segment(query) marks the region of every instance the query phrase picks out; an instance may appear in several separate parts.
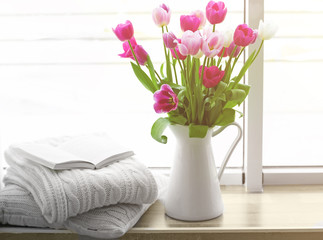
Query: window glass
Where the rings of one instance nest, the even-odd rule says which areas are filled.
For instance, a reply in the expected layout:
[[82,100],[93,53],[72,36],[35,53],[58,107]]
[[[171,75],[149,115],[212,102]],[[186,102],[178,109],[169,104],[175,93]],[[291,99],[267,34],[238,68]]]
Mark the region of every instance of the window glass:
[[311,0],[306,2],[290,0],[283,1],[273,0],[266,0],[265,5],[265,19],[275,20],[279,27],[276,37],[265,44],[264,89],[264,166],[306,166],[311,165],[318,166],[323,165],[323,153],[321,149],[323,145],[323,96],[322,91],[323,85],[322,78],[323,48],[321,43],[323,39],[323,30],[321,26],[323,19],[323,2],[318,0]]
[[[36,139],[45,137],[84,133],[96,131],[107,131],[120,142],[133,147],[135,151],[150,166],[171,166],[171,150],[174,146],[174,139],[170,137],[170,144],[162,145],[154,141],[150,136],[150,129],[153,123],[159,116],[154,112],[152,95],[142,86],[133,73],[128,60],[122,59],[118,56],[122,51],[122,46],[113,33],[111,28],[128,19],[133,22],[136,38],[151,56],[155,66],[159,66],[163,60],[163,51],[161,37],[161,29],[154,25],[151,16],[152,9],[159,5],[160,1],[143,0],[139,1],[125,0],[112,1],[100,0],[5,0],[0,2],[0,77],[1,145],[2,151],[11,143]],[[171,7],[173,13],[170,27],[175,33],[180,34],[179,16],[198,9],[204,10],[208,1],[163,1]],[[228,13],[224,24],[234,27],[243,21],[243,1],[227,0]],[[215,140],[215,154],[218,162],[225,155],[226,149],[236,133],[234,129],[229,129]],[[242,143],[240,143],[228,166],[242,167]],[[242,119],[238,120],[242,125]],[[167,130],[166,134],[171,135]]]

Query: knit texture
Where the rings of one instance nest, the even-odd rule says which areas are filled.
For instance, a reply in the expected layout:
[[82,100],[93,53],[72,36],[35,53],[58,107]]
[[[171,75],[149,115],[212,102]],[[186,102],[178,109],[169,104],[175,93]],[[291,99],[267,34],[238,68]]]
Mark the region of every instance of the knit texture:
[[[161,175],[153,175],[150,170],[133,157],[114,163],[104,168],[95,170],[85,169],[79,169],[55,171],[33,162],[23,157],[14,148],[9,148],[5,153],[5,158],[9,166],[4,181],[5,187],[0,192],[0,223],[13,225],[34,227],[67,228],[79,234],[91,236],[97,238],[117,238],[123,235],[133,226],[156,199],[162,197],[168,185],[168,178]],[[53,138],[37,141],[39,143],[44,143],[53,146],[57,146],[73,138],[69,136]]]
[[8,224],[21,226],[40,227],[49,227],[57,229],[64,228],[64,224],[49,224],[43,216],[40,209],[34,200],[30,192],[16,185],[9,185],[0,190],[0,222],[4,224]]
[[[47,227],[59,229],[66,228],[76,232],[81,235],[85,235],[97,238],[118,238],[125,234],[128,230],[132,228],[135,224],[149,207],[152,204],[117,204],[91,210],[85,213],[69,218],[62,224],[55,223],[49,224],[43,216],[39,207],[33,198],[30,192],[20,186],[14,185],[8,185],[0,191],[0,223],[22,226],[37,227]],[[168,177],[154,174],[154,177],[158,186],[158,198],[161,198],[165,192],[168,184]]]
[[158,192],[157,186],[154,178],[149,170],[143,165],[134,159],[130,158],[110,165],[104,168],[95,170],[87,169],[79,169],[55,171],[20,157],[16,152],[9,148],[5,153],[5,158],[9,166],[7,175],[4,178],[4,184],[15,184],[24,188],[30,192],[40,208],[43,215],[49,223],[63,223],[66,219],[88,211],[95,208],[112,205],[119,203],[146,204],[152,203],[156,200]]

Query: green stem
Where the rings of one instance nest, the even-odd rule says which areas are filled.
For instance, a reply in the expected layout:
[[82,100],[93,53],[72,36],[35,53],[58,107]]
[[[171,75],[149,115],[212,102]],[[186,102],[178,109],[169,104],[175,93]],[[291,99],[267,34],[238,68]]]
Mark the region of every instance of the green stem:
[[215,23],[213,26],[213,32],[215,32]]
[[[204,115],[204,112],[203,101],[200,101],[199,99],[200,104],[199,105],[201,106],[198,106],[200,112],[199,112],[198,116],[198,120],[199,124],[202,124]],[[206,57],[205,56],[203,63],[203,65],[200,79],[199,84],[199,90],[200,88],[202,92],[203,90],[202,91],[203,86],[203,79],[205,67],[206,63],[208,58]]]
[[[167,63],[168,58],[166,48],[164,41],[163,42],[164,51],[166,60]],[[162,27],[162,34],[164,34],[164,27]]]
[[183,104],[185,111],[188,122],[189,125],[191,122],[191,118],[190,117],[188,108],[186,107],[184,103]]
[[173,66],[175,77],[176,84],[178,84],[177,74],[176,71],[175,64],[172,64]]
[[224,55],[225,51],[224,47],[223,46],[221,57],[219,58],[217,63],[217,67],[219,67],[220,64]]
[[253,59],[251,64],[252,64],[258,55],[263,45],[264,41],[263,39],[261,43],[261,44],[254,58],[255,59]]
[[135,54],[132,46],[130,40],[128,40],[128,43],[130,47],[132,53],[138,66],[141,68],[139,63]]
[[229,61],[231,61],[231,60],[233,57],[235,52],[238,47],[236,44],[235,46],[232,52],[231,52]]
[[160,82],[162,81],[161,78],[156,70],[154,68],[154,71],[158,78]]
[[233,58],[234,53],[236,50],[238,46],[235,46],[232,52],[231,53],[225,69],[225,75],[224,79],[225,83],[228,83],[229,82],[232,71],[232,68],[229,76],[228,75],[228,69],[230,65],[231,67],[232,56]]
[[178,59],[178,62],[182,71],[184,72],[184,70],[179,58],[177,52],[175,48],[173,49],[177,59]]
[[189,65],[189,54],[186,59],[186,80],[188,87],[189,85],[189,68],[190,70]]
[[206,56],[204,59],[201,75],[200,82],[202,83],[203,82],[203,78],[205,66],[207,58]]
[[196,116],[196,100],[194,96],[194,87],[192,83],[192,80],[193,76],[190,76],[191,62],[191,57],[189,54],[186,59],[187,62],[186,67],[186,77],[187,91],[189,96],[189,100],[191,107],[191,120],[192,122],[195,120]]
[[232,67],[232,72],[238,60],[242,53],[245,49],[245,47],[243,47],[240,52],[238,56],[236,57]]

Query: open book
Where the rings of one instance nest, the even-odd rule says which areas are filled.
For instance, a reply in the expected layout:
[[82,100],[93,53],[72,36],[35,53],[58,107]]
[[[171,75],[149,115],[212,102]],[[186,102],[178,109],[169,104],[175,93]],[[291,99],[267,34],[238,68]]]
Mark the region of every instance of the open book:
[[55,170],[71,169],[78,168],[87,168],[92,169],[104,167],[116,161],[121,160],[134,155],[134,152],[127,148],[117,143],[104,134],[94,134],[92,135],[86,135],[77,137],[73,137],[60,143],[56,146],[47,142],[35,142],[12,145],[11,150],[25,158],[34,162]]

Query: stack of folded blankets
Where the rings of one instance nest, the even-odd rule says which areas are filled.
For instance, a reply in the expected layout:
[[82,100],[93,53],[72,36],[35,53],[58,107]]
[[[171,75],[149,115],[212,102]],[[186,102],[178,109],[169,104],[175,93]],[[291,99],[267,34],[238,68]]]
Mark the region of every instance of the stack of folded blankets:
[[[7,173],[3,179],[5,186],[0,192],[0,223],[20,226],[41,227],[46,227],[58,229],[69,229],[81,235],[85,235],[97,238],[116,238],[121,236],[131,229],[152,203],[161,196],[166,189],[167,180],[165,176],[154,174],[133,156],[113,163],[103,168],[94,170],[88,169],[53,170],[29,160],[10,146],[5,153],[5,158],[9,166]],[[53,146],[64,142],[64,138],[42,140],[44,144],[48,144]]]

